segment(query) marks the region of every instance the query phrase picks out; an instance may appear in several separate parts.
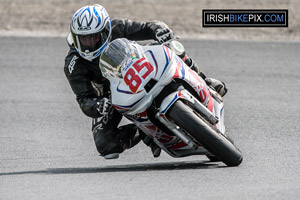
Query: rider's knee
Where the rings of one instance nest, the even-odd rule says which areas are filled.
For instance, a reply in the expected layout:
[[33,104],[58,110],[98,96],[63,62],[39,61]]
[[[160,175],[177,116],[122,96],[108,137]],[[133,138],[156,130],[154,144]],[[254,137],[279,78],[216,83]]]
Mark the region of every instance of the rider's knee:
[[113,137],[114,134],[113,134],[111,130],[96,129],[98,130],[94,131],[94,139],[97,150],[100,154],[102,156],[115,153],[120,153],[124,151],[122,147],[119,143],[116,137]]

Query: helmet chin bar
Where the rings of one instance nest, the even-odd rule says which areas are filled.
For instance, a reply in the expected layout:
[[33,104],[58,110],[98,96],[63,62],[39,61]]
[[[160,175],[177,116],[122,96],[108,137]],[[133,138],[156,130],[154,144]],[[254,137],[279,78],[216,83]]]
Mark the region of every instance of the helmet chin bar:
[[81,57],[89,61],[92,61],[94,59],[96,58],[93,58],[93,55],[96,53],[92,52],[90,53],[80,52],[77,48],[76,50]]

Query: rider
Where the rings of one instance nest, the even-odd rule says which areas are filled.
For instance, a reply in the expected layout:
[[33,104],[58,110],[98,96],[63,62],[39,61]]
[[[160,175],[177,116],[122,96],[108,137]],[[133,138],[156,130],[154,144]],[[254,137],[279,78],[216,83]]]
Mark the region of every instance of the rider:
[[[151,147],[152,152],[155,157],[159,156],[160,152],[160,148],[151,139],[141,132],[138,131],[135,125],[131,124],[118,127],[122,117],[114,108],[111,104],[109,98],[110,94],[109,87],[109,82],[103,77],[99,68],[99,56],[103,51],[109,42],[118,38],[126,38],[130,40],[146,40],[153,39],[161,43],[168,41],[174,37],[170,28],[164,23],[160,21],[141,22],[124,19],[111,19],[103,6],[97,4],[90,6],[85,6],[76,11],[72,19],[70,26],[70,32],[67,38],[70,49],[65,59],[64,71],[72,89],[76,96],[77,101],[84,114],[92,118],[92,130],[96,147],[100,155],[108,159],[113,158],[117,158],[121,152],[134,146],[142,139],[147,145]],[[207,83],[214,87],[223,97],[227,90],[225,83],[212,79],[207,79]],[[199,73],[200,71],[197,65],[187,56],[181,55],[184,61],[194,70]]]

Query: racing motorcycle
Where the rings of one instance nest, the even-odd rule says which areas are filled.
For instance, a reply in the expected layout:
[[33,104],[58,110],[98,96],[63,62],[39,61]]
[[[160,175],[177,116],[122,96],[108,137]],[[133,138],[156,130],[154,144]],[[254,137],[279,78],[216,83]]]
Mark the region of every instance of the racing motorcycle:
[[160,45],[147,45],[143,46],[124,38],[120,38],[111,42],[103,52],[100,58],[99,65],[104,77],[110,81],[111,97],[112,104],[119,112],[133,123],[147,135],[151,137],[158,146],[168,154],[173,157],[181,157],[195,155],[205,155],[213,161],[222,161],[228,166],[238,166],[242,161],[243,157],[240,151],[234,144],[232,140],[225,134],[224,117],[224,107],[222,98],[214,89],[209,87],[201,77],[187,66],[176,54],[175,51],[184,47],[176,39]]

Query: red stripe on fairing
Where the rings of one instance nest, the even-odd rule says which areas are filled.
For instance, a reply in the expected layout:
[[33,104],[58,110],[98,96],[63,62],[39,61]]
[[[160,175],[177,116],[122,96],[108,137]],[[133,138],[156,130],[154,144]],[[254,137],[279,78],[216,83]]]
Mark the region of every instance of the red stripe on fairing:
[[182,95],[181,91],[182,91],[181,89],[178,93],[178,97],[181,97],[186,98]]
[[169,53],[169,48],[167,47],[165,47],[167,54],[169,62],[171,60],[170,51]]
[[161,143],[166,143],[170,142],[170,140],[159,138],[161,139],[156,139]]
[[182,76],[179,74],[181,69],[185,67],[182,66],[182,64],[179,59],[180,58],[176,58],[176,64],[177,62],[175,73],[173,77],[174,78],[178,78]]
[[179,78],[179,70],[177,66],[176,69],[174,76],[172,77],[174,78]]
[[124,108],[114,105],[113,105],[116,109],[121,110],[129,110],[129,108]]
[[156,131],[156,126],[154,125],[150,125],[152,126],[145,126],[146,128],[152,130],[152,131]]
[[207,90],[205,88],[201,89],[200,86],[197,86],[199,87],[197,88],[202,90],[200,90],[199,95],[202,103],[205,102],[205,101],[207,97]]
[[209,100],[207,106],[207,107],[212,113],[213,111],[213,101],[210,91],[208,95]]
[[177,149],[187,146],[187,144],[186,144],[182,141],[170,147],[170,149]]

